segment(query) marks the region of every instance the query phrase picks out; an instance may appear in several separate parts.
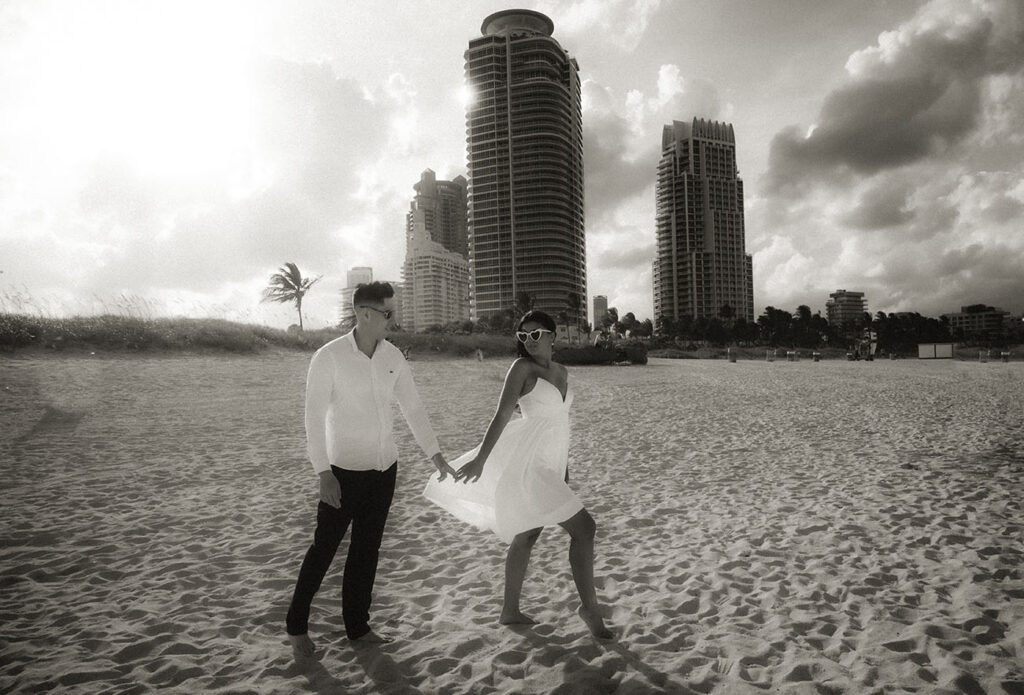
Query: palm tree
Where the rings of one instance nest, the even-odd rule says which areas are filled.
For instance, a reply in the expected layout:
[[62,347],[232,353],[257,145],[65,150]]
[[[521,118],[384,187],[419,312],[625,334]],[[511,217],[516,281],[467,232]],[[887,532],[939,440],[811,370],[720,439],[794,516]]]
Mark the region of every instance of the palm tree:
[[274,274],[270,277],[268,286],[264,289],[262,301],[270,301],[282,303],[295,302],[299,317],[299,330],[303,331],[303,326],[301,306],[303,297],[315,283],[319,280],[321,276],[312,279],[303,277],[295,263],[287,262]]

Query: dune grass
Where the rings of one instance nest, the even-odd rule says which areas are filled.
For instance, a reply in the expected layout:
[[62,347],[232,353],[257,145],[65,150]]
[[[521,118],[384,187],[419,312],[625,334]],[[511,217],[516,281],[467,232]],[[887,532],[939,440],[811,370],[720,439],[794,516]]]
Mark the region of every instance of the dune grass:
[[[327,328],[300,332],[211,318],[146,318],[111,314],[57,318],[0,313],[0,351],[26,350],[104,352],[133,352],[186,351],[193,352],[256,353],[270,349],[286,349],[312,352],[343,333],[339,328]],[[392,343],[416,356],[472,356],[480,349],[485,356],[510,356],[514,354],[514,343],[506,336],[479,334],[463,335],[394,333],[388,336]]]
[[[238,354],[255,353],[275,349],[313,351],[344,333],[336,328],[301,331],[275,329],[265,326],[211,318],[149,318],[111,314],[59,318],[0,313],[0,352],[22,351],[145,353],[160,352],[217,352]],[[477,356],[511,358],[515,355],[515,343],[510,336],[490,334],[407,333],[398,331],[388,334],[388,340],[415,359]],[[608,364],[624,361],[636,364],[646,363],[646,350],[642,346],[629,345],[607,351],[594,347],[560,348],[556,349],[556,360],[568,364]]]

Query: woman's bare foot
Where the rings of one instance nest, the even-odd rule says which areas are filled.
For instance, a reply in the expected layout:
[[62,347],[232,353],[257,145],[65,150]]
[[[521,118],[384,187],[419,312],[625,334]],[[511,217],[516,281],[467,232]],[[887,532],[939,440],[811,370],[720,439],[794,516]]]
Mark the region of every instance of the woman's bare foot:
[[590,610],[580,605],[578,613],[592,634],[599,639],[610,639],[615,635],[605,626],[602,618],[596,611]]
[[534,625],[538,622],[518,610],[507,610],[503,609],[499,620],[500,624],[507,625]]
[[375,645],[386,644],[394,642],[394,638],[392,637],[378,634],[371,629],[365,634],[350,641],[358,645]]
[[315,648],[314,644],[307,634],[301,635],[287,635],[291,644],[294,658],[296,662],[306,661],[314,658],[315,654]]

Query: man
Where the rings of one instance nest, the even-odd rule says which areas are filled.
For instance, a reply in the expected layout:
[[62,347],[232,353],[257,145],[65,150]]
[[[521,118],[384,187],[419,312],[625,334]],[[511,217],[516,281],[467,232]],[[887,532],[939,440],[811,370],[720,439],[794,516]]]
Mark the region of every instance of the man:
[[371,630],[368,621],[380,545],[395,486],[398,450],[392,433],[392,400],[396,399],[418,445],[435,465],[443,479],[454,472],[439,451],[437,441],[413,381],[411,371],[399,348],[384,340],[393,312],[393,289],[388,283],[374,282],[357,286],[352,299],[357,323],[353,331],[324,345],[311,359],[306,385],[305,422],[309,458],[319,478],[320,497],[314,540],[303,561],[286,621],[287,630],[296,660],[313,657],[314,645],[308,635],[308,621],[312,601],[350,524],[353,529],[342,582],[342,610],[346,636],[355,643],[378,643],[391,641]]

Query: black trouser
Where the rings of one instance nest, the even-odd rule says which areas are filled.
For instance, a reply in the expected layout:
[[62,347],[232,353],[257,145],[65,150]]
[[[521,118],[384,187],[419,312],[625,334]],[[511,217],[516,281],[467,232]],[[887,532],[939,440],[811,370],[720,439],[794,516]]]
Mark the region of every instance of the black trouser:
[[397,462],[385,471],[354,471],[331,467],[341,486],[340,508],[334,508],[322,501],[318,503],[317,524],[313,541],[304,558],[286,620],[287,632],[291,635],[307,634],[311,604],[332,562],[338,547],[351,522],[352,530],[342,583],[342,612],[347,637],[357,639],[369,631],[369,612],[381,541],[395,487]]

